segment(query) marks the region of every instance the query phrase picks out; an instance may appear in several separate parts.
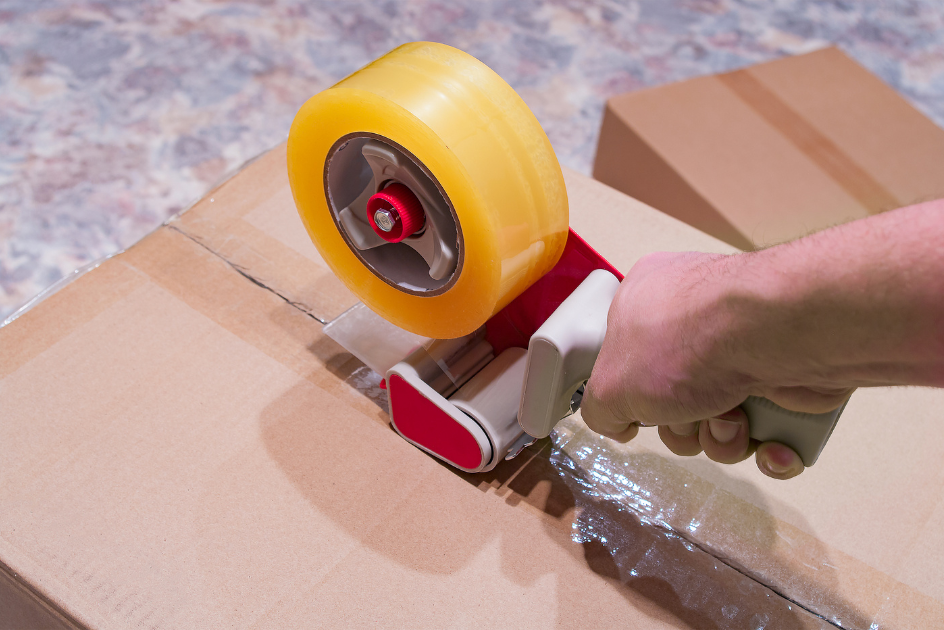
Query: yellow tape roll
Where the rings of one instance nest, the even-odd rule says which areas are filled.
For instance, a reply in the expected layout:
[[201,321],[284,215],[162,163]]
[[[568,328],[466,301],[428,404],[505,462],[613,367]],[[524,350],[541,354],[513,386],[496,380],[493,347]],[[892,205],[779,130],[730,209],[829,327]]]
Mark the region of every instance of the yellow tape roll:
[[[566,192],[561,170],[547,137],[520,97],[495,73],[473,57],[445,45],[421,42],[403,45],[308,100],[296,116],[288,138],[288,170],[296,205],[309,235],[335,274],[370,308],[397,326],[427,337],[452,338],[471,333],[554,266],[562,253],[569,224]],[[331,197],[326,194],[328,163],[347,138],[378,137],[418,162],[446,200],[458,226],[458,260],[448,280],[434,291],[412,291],[378,275],[343,235]]]

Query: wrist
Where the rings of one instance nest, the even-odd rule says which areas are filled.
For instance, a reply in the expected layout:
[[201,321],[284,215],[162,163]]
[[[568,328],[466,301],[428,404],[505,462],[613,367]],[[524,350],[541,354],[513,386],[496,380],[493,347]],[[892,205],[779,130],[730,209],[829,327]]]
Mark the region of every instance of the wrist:
[[768,298],[752,288],[745,278],[749,268],[745,259],[753,254],[719,255],[705,262],[690,286],[684,290],[687,295],[685,332],[678,341],[689,349],[685,372],[691,380],[730,399],[742,400],[757,393],[761,376],[757,362],[756,333],[759,312],[765,309]]
[[817,355],[808,346],[808,339],[799,339],[800,329],[811,315],[803,312],[810,304],[809,296],[804,295],[805,285],[796,278],[797,274],[784,273],[772,264],[768,251],[730,255],[713,261],[712,281],[704,283],[700,299],[703,305],[697,319],[704,334],[702,354],[706,370],[712,370],[720,381],[734,385],[745,398],[749,395],[767,396],[770,391],[786,387],[805,387],[824,376],[820,368],[816,367]]
[[810,252],[810,240],[802,240],[761,251],[734,255],[728,258],[719,291],[718,306],[727,325],[725,331],[728,339],[717,359],[727,370],[740,373],[742,380],[750,383],[749,394],[767,397],[786,390],[803,390],[835,393],[863,384],[857,377],[870,358],[862,354],[872,325],[871,318],[856,295],[852,295],[844,288],[848,281],[835,267],[824,269],[822,260]]

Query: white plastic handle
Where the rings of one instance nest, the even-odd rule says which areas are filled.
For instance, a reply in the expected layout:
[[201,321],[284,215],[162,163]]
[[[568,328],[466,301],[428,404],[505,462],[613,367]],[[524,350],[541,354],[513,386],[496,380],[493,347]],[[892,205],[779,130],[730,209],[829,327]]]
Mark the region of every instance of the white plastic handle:
[[524,388],[519,409],[518,421],[524,431],[535,437],[545,437],[562,418],[571,412],[570,402],[574,394],[589,378],[606,333],[607,312],[621,282],[606,270],[594,270],[530,338]]
[[[608,309],[619,287],[619,280],[606,270],[594,270],[530,338],[524,387],[519,407],[518,422],[526,433],[537,438],[547,436],[558,422],[572,411],[571,401],[575,393],[588,380],[605,336]],[[807,467],[813,465],[824,447],[845,405],[825,414],[809,414],[787,410],[764,398],[750,397],[741,404],[749,419],[751,437],[758,440],[780,442],[794,449]]]

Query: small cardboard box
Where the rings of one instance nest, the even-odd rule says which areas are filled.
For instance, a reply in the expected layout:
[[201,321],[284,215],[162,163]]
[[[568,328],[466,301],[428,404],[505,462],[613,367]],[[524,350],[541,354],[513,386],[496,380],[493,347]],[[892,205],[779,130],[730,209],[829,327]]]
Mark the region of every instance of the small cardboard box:
[[834,47],[722,74],[704,77],[617,96],[607,101],[593,173],[594,178],[744,250],[785,241],[840,223],[944,195],[944,132],[875,76]]
[[[357,300],[331,273],[303,230],[288,188],[284,146],[262,157],[177,219],[70,284],[0,331],[0,629],[13,628],[667,628],[944,628],[944,497],[944,434],[940,430],[944,390],[874,389],[856,392],[818,464],[788,484],[763,477],[750,460],[734,466],[669,454],[651,428],[625,446],[591,433],[575,414],[553,435],[486,474],[470,475],[448,468],[405,441],[390,428],[379,377],[327,337],[321,327]],[[651,250],[729,251],[733,248],[582,175],[565,171],[573,227],[622,271]]]

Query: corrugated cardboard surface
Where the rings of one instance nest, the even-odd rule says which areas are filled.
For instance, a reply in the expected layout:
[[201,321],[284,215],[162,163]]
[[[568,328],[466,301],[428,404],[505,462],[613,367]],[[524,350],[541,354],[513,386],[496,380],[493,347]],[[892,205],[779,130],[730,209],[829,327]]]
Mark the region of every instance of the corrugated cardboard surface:
[[804,55],[787,58],[716,76],[703,77],[611,98],[606,109],[593,171],[597,179],[744,250],[788,240],[836,224],[944,195],[944,131],[918,112],[888,86],[835,48],[829,48]]
[[[322,325],[356,300],[326,269],[294,213],[281,147],[260,159],[180,218],[57,293],[0,332],[0,620],[8,628],[43,617],[50,627],[126,628],[321,627],[541,627],[790,628],[944,627],[943,504],[944,440],[939,431],[944,392],[911,389],[858,391],[819,463],[797,480],[781,483],[762,477],[749,461],[732,467],[670,455],[651,430],[625,447],[591,434],[576,417],[518,458],[485,475],[459,474],[409,445],[391,430],[376,377],[321,332]],[[649,250],[730,251],[730,247],[587,178],[567,172],[574,228],[623,271]]]

